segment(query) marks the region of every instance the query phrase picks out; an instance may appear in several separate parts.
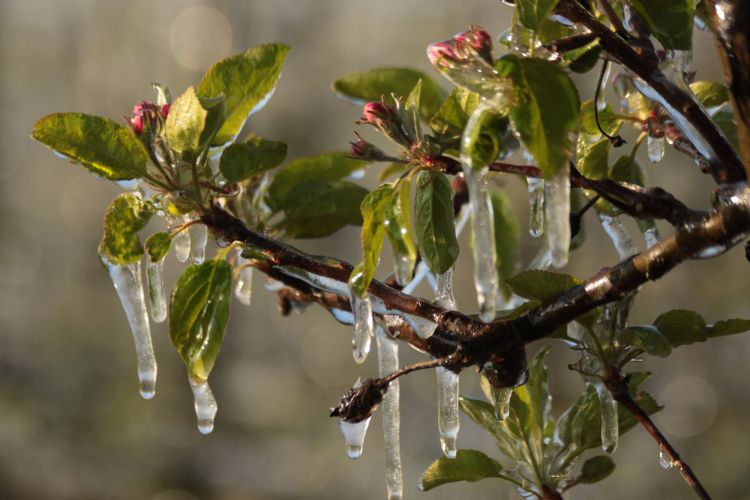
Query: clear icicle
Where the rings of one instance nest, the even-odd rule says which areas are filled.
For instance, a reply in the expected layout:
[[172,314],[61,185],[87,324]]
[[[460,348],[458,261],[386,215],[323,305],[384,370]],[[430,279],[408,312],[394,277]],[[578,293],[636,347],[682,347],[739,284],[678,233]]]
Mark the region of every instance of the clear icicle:
[[438,367],[436,371],[437,375],[438,389],[438,426],[443,454],[448,458],[455,458],[457,453],[457,437],[459,429],[459,411],[458,407],[459,393],[459,375],[443,367]]
[[164,258],[156,262],[152,261],[150,257],[146,255],[146,271],[149,305],[152,319],[157,323],[161,323],[166,319],[167,313],[167,305],[163,279],[164,265]]
[[205,254],[208,235],[207,227],[203,224],[195,224],[189,227],[190,241],[190,250],[192,261],[196,264],[200,264],[204,262],[205,258]]
[[137,358],[137,365],[141,396],[145,399],[149,399],[154,396],[157,373],[157,366],[153,350],[146,302],[141,273],[141,261],[132,264],[121,266],[107,263],[108,270],[128,320],[134,340]]
[[474,168],[470,148],[477,129],[482,123],[482,115],[489,111],[495,103],[483,99],[472,114],[464,131],[461,148],[461,159],[462,167],[469,194],[469,202],[473,234],[474,279],[478,302],[480,320],[487,322],[492,321],[495,316],[496,298],[498,286],[494,229],[494,219],[490,195],[487,185],[488,167]]
[[621,260],[626,259],[637,253],[637,251],[629,234],[624,226],[617,217],[613,217],[602,213],[597,213],[603,228],[611,240]]
[[454,268],[452,267],[445,272],[445,273],[437,275],[437,287],[435,301],[440,306],[450,310],[456,310],[456,304],[454,296],[453,285]]
[[508,417],[510,410],[510,402],[514,389],[505,387],[499,388],[491,386],[492,394],[493,394],[495,417],[500,420],[504,420]]
[[643,237],[645,244],[647,248],[651,248],[659,242],[660,237],[658,229],[654,221],[650,219],[645,219],[641,220],[638,220],[638,225]]
[[173,245],[175,252],[175,256],[179,262],[186,262],[190,256],[191,246],[191,241],[190,234],[187,230],[183,230],[177,233],[173,239]]
[[666,470],[670,469],[674,466],[674,462],[665,451],[663,447],[660,444],[659,455],[659,463],[662,468]]
[[252,300],[252,285],[253,269],[250,265],[245,265],[249,262],[241,256],[241,249],[238,249],[237,264],[240,269],[234,290],[235,298],[244,305],[249,306]]
[[656,163],[660,162],[663,158],[665,153],[665,137],[656,137],[649,135],[647,138],[647,146],[648,158],[652,163]]
[[[391,382],[382,402],[382,414],[386,463],[386,481],[387,499],[392,500],[401,499],[403,495],[403,481],[400,454],[400,435],[399,380]],[[379,370],[379,376],[383,377],[399,369],[398,346],[397,342],[390,337],[382,327],[378,326],[376,330]]]
[[410,281],[412,277],[413,263],[409,256],[405,254],[396,254],[394,257],[394,270],[397,283],[402,287],[407,285]]
[[371,347],[371,339],[373,332],[373,327],[372,304],[369,296],[360,297],[355,292],[350,292],[350,298],[354,315],[354,334],[352,343],[353,347],[353,355],[355,362],[359,364],[363,363],[366,359]]
[[619,430],[617,404],[612,395],[600,379],[596,378],[591,381],[597,393],[599,399],[601,414],[601,436],[602,448],[605,453],[612,454],[616,449],[618,444]]
[[211,433],[214,427],[214,422],[217,411],[217,404],[213,394],[206,380],[202,380],[191,375],[188,375],[190,386],[192,390],[194,398],[194,407],[197,419],[197,426],[200,432],[205,435]]
[[[347,456],[352,459],[357,459],[362,455],[365,436],[371,420],[371,416],[366,419],[355,423],[346,422],[342,419],[339,420],[339,427],[341,432],[345,439]],[[358,379],[352,388],[356,389],[361,386],[361,380]]]
[[552,262],[551,250],[548,242],[548,238],[546,235],[542,240],[541,244],[536,254],[530,263],[528,267],[530,269],[544,270],[548,269]]
[[537,178],[527,178],[529,194],[530,211],[529,220],[529,233],[532,237],[537,238],[543,234],[544,230],[544,207],[545,203],[544,188],[544,180]]
[[570,203],[569,168],[566,164],[553,178],[546,181],[545,186],[545,216],[547,223],[547,239],[550,250],[552,265],[557,268],[564,267],[568,261],[570,243],[571,239],[570,217]]

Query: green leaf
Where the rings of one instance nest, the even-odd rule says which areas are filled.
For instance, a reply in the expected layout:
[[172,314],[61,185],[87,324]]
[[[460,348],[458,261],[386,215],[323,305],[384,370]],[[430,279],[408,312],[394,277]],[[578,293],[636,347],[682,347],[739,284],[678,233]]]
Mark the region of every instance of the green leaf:
[[702,105],[707,108],[714,108],[720,106],[729,101],[729,94],[727,89],[722,83],[711,81],[696,81],[690,84],[690,88]]
[[420,71],[408,68],[390,67],[392,68],[378,68],[365,72],[348,74],[335,81],[333,85],[334,91],[341,97],[352,101],[356,104],[361,104],[367,101],[378,101],[383,97],[388,98],[393,94],[400,97],[407,96],[415,86],[419,80],[422,80],[420,112],[423,117],[428,118],[435,114],[446,94],[444,90],[428,75]]
[[365,196],[360,206],[363,221],[362,226],[361,238],[363,257],[363,262],[352,271],[349,283],[356,294],[360,296],[365,295],[368,287],[374,276],[379,261],[386,229],[387,208],[391,205],[396,193],[392,185],[388,184],[383,184]]
[[522,24],[529,29],[536,31],[544,20],[551,14],[559,0],[516,0],[516,12]]
[[191,374],[202,380],[207,379],[214,365],[222,344],[228,320],[232,287],[232,267],[225,260],[208,260],[202,264],[189,266],[179,278],[171,297],[169,313],[169,328],[172,341]]
[[408,137],[412,138],[417,142],[421,142],[423,138],[421,130],[421,118],[420,107],[421,97],[422,81],[420,78],[408,95],[403,106],[404,125]]
[[144,245],[146,253],[148,254],[152,262],[157,262],[161,260],[166,256],[170,249],[172,241],[172,235],[167,232],[159,232],[153,234],[147,238]]
[[243,143],[232,144],[223,151],[220,161],[219,169],[228,182],[234,183],[250,179],[254,176],[276,167],[282,163],[286,157],[287,151],[287,145],[282,142],[268,141],[258,137],[253,137]]
[[605,137],[592,141],[581,133],[578,138],[577,144],[576,167],[579,172],[590,179],[599,180],[606,178],[608,171],[608,155],[611,149],[611,141]]
[[695,14],[695,0],[633,0],[632,5],[645,22],[652,33],[667,50],[690,50],[692,46],[693,19]]
[[409,274],[411,277],[417,256],[417,246],[414,237],[414,229],[412,224],[411,209],[411,182],[409,177],[405,177],[399,182],[397,195],[393,196],[391,203],[386,210],[386,233],[392,246],[395,258],[400,259],[406,259],[409,263]]
[[454,264],[459,252],[459,247],[456,239],[454,225],[453,191],[449,180],[444,174],[431,171],[421,171],[417,178],[417,185],[415,205],[415,225],[418,246],[420,254],[431,270],[438,274],[444,273]]
[[519,229],[517,220],[513,212],[511,203],[507,195],[503,192],[496,190],[491,192],[491,201],[493,210],[495,243],[496,253],[496,263],[499,277],[506,279],[512,275],[515,271],[517,252],[519,237]]
[[579,481],[585,484],[593,484],[602,480],[609,476],[615,470],[615,465],[611,458],[607,456],[601,455],[587,459],[582,466],[581,473],[579,477]]
[[167,139],[171,148],[176,152],[190,158],[195,158],[201,151],[203,144],[201,139],[205,128],[208,115],[208,111],[204,108],[192,85],[180,96],[174,102],[171,106],[165,124]]
[[502,478],[502,467],[500,463],[480,452],[475,450],[459,450],[456,457],[452,459],[442,457],[431,464],[423,474],[418,487],[422,491],[427,491],[443,484],[460,481],[474,482],[487,478]]
[[445,100],[430,121],[430,126],[437,134],[456,137],[460,138],[472,113],[481,100],[479,94],[469,91],[462,87],[455,87],[451,93]]
[[497,69],[502,76],[510,76],[513,80],[516,102],[510,111],[510,120],[527,149],[533,156],[546,178],[552,177],[570,160],[575,148],[575,135],[578,129],[579,107],[578,93],[574,84],[567,74],[556,65],[541,59],[519,58],[513,54],[502,58],[498,63]]
[[137,195],[130,193],[123,193],[115,198],[106,211],[104,221],[104,232],[98,250],[100,256],[112,264],[119,265],[126,265],[139,261],[144,251],[137,233],[147,224],[154,212],[153,208],[150,204],[146,203]]
[[359,208],[368,191],[358,185],[344,181],[311,181],[298,184],[292,189],[284,206],[285,216],[283,227],[287,235],[293,238],[318,238],[330,235],[346,225],[360,225],[362,221]]
[[581,132],[590,135],[597,137],[602,135],[597,125],[596,118],[598,114],[599,124],[602,129],[610,135],[615,135],[620,129],[624,121],[616,115],[609,104],[602,109],[595,113],[594,101],[590,99],[585,101],[581,105],[580,118],[581,126]]
[[617,159],[610,171],[609,178],[617,182],[625,182],[641,186],[645,186],[646,181],[645,170],[633,157],[626,155]]
[[667,357],[671,352],[671,348],[669,340],[655,327],[647,325],[648,326],[631,326],[621,331],[618,335],[618,340],[625,344],[637,347],[652,355],[662,357]]
[[707,337],[706,335],[707,331],[705,320],[701,315],[693,311],[677,309],[666,312],[662,314],[654,321],[654,325],[668,340],[672,347],[706,341]]
[[541,456],[543,434],[548,422],[551,405],[551,399],[547,383],[547,372],[543,361],[550,350],[550,346],[545,346],[530,361],[528,367],[528,379],[527,383],[514,389],[511,405],[527,439],[528,445],[538,451],[537,458]]
[[106,118],[79,113],[55,113],[42,118],[35,123],[32,137],[62,155],[83,166],[90,171],[113,181],[135,179],[145,176],[148,159],[148,154],[143,145],[129,128]]
[[344,178],[367,165],[366,161],[349,158],[347,152],[331,152],[308,157],[300,158],[291,162],[278,173],[274,177],[268,192],[268,203],[271,208],[277,210],[283,207],[290,192],[296,185],[310,181],[336,181]]
[[569,275],[540,270],[527,270],[516,275],[506,280],[514,293],[524,298],[541,302],[546,303],[553,301],[569,288],[581,284],[581,280]]
[[486,109],[479,116],[469,129],[469,133],[463,136],[461,151],[466,151],[471,159],[473,168],[480,168],[485,166],[497,159],[504,146],[503,139],[506,134],[508,126],[508,119],[499,111],[490,109]]
[[724,336],[742,333],[750,330],[750,320],[744,319],[729,319],[716,322],[716,323],[708,328],[707,337],[713,337]]
[[459,407],[471,420],[484,429],[494,438],[501,452],[508,457],[512,459],[516,459],[522,456],[518,448],[520,444],[507,428],[506,421],[501,421],[497,419],[493,405],[487,402],[463,397],[459,397]]
[[721,109],[716,113],[713,116],[714,123],[719,127],[736,151],[740,150],[737,125],[734,119],[734,114],[731,108],[726,107]]
[[578,49],[567,52],[563,55],[563,61],[567,62],[570,70],[576,73],[586,73],[594,68],[599,61],[602,48],[598,39],[597,39],[587,45]]
[[253,47],[240,54],[232,56],[217,63],[209,69],[199,85],[197,91],[198,95],[206,97],[216,97],[223,94],[225,98],[225,120],[213,140],[213,145],[221,145],[234,139],[242,128],[248,116],[262,107],[270,97],[276,87],[289,47],[283,44],[266,44]]

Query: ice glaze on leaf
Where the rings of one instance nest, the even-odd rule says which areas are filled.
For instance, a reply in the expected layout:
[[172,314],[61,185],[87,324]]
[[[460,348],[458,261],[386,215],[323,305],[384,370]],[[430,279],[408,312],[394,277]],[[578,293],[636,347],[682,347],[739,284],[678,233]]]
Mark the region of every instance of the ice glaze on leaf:
[[452,459],[441,457],[430,465],[423,474],[419,486],[420,491],[427,491],[443,484],[459,481],[475,482],[487,478],[495,478],[502,477],[503,468],[500,463],[481,452],[474,450],[458,450],[456,457]]
[[290,192],[283,206],[285,216],[283,227],[287,235],[294,238],[317,238],[329,235],[347,225],[360,225],[362,221],[359,209],[360,204],[367,194],[367,190],[355,184],[344,181],[313,181],[298,183]]
[[228,181],[234,183],[250,179],[254,176],[276,167],[282,163],[286,157],[287,151],[287,145],[282,142],[268,141],[258,137],[252,137],[247,142],[232,144],[223,151],[220,161],[219,169]]
[[459,252],[459,247],[456,239],[454,225],[453,191],[449,180],[444,174],[431,171],[421,171],[417,178],[417,187],[415,205],[415,227],[420,254],[431,270],[439,274],[445,273],[454,264]]
[[37,121],[32,132],[33,138],[96,174],[114,181],[135,179],[145,176],[148,159],[148,154],[143,145],[128,127],[119,124],[107,118],[79,113],[56,113],[44,117]]
[[692,46],[693,21],[695,13],[696,0],[632,0],[632,5],[647,25],[650,31],[666,49],[675,50],[690,50]]
[[152,262],[157,262],[164,258],[170,250],[172,241],[172,235],[167,232],[159,232],[153,234],[146,239],[144,246],[145,250]]
[[169,328],[172,341],[191,374],[202,380],[206,380],[213,367],[221,347],[229,314],[232,285],[232,268],[225,260],[208,260],[202,264],[189,266],[179,278],[171,297],[169,312]]
[[115,198],[106,211],[104,221],[104,232],[98,249],[99,255],[112,264],[119,265],[124,265],[136,262],[140,259],[144,251],[137,233],[147,224],[154,212],[153,207],[149,204],[144,202],[138,195],[131,193],[123,193]]

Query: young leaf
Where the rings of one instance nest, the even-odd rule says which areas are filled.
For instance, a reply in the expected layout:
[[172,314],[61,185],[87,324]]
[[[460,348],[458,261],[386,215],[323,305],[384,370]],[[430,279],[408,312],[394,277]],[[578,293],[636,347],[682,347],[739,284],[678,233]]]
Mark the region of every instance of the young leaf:
[[172,341],[191,374],[203,380],[207,379],[213,367],[221,347],[229,314],[232,285],[232,268],[225,260],[208,260],[202,264],[188,267],[179,278],[171,297],[169,312],[169,328]]
[[105,213],[104,224],[104,233],[98,249],[99,255],[111,263],[117,265],[124,265],[139,261],[144,251],[137,233],[147,224],[154,212],[152,206],[146,203],[137,195],[130,193],[123,193],[115,198]]
[[513,397],[511,399],[511,421],[517,421],[521,435],[530,452],[535,456],[537,460],[541,460],[542,454],[544,433],[548,424],[551,400],[547,384],[547,374],[544,359],[550,350],[550,346],[544,346],[529,363],[527,383],[514,389]]
[[525,298],[545,303],[553,301],[569,288],[581,284],[581,280],[569,275],[547,271],[537,270],[529,270],[520,273],[508,279],[507,282],[515,294]]
[[441,457],[430,465],[423,474],[418,487],[422,491],[427,491],[443,484],[459,481],[475,482],[487,478],[501,478],[503,469],[500,463],[480,452],[475,450],[459,450],[455,458],[451,459]]
[[423,117],[428,118],[435,114],[446,94],[444,90],[428,75],[420,71],[408,68],[378,68],[366,72],[346,74],[333,83],[333,90],[341,97],[360,104],[366,101],[378,101],[383,97],[388,98],[393,94],[400,97],[408,95],[420,79],[422,80],[420,112]]
[[551,14],[559,0],[516,0],[516,11],[521,22],[524,26],[534,31],[538,30],[542,22]]
[[216,97],[223,94],[225,98],[225,120],[213,140],[213,145],[221,145],[234,139],[242,128],[247,118],[253,113],[263,107],[274,91],[282,69],[289,47],[283,44],[265,44],[251,48],[240,54],[232,56],[217,63],[209,69],[197,88],[198,95],[206,97]]
[[645,172],[642,166],[633,157],[626,155],[617,159],[614,164],[610,169],[609,178],[617,182],[625,182],[642,186],[646,184]]
[[519,229],[517,220],[513,212],[511,203],[507,196],[501,191],[496,190],[491,192],[491,201],[493,209],[494,219],[495,246],[497,256],[496,260],[498,276],[505,280],[515,272],[517,253],[517,249],[519,238]]
[[671,352],[671,348],[669,340],[655,327],[646,325],[648,326],[631,326],[621,331],[618,335],[618,340],[625,344],[635,346],[652,355],[662,357],[667,357]]
[[480,168],[487,165],[496,159],[504,147],[503,140],[506,134],[508,126],[508,119],[498,111],[488,109],[481,114],[478,119],[478,123],[471,129],[471,133],[465,136],[462,151],[466,151],[471,158],[473,168]]
[[615,470],[615,465],[611,458],[607,456],[601,455],[587,459],[582,466],[581,473],[579,477],[579,481],[585,484],[593,484],[602,480],[609,476]]
[[702,105],[707,108],[714,108],[722,105],[729,101],[729,94],[727,89],[722,83],[711,81],[697,81],[690,84],[690,88],[691,90]]
[[692,46],[693,21],[695,13],[695,0],[633,0],[632,5],[647,25],[649,29],[664,47],[669,50],[690,50]]
[[243,143],[232,144],[223,151],[220,161],[219,169],[228,182],[234,183],[250,179],[254,176],[278,166],[284,161],[287,153],[287,145],[282,142],[268,141],[258,137],[253,137]]
[[421,171],[417,178],[417,187],[415,205],[415,226],[420,254],[431,270],[438,274],[444,273],[454,264],[459,252],[459,247],[456,239],[454,225],[453,191],[449,180],[444,174],[431,171]]
[[701,315],[693,311],[677,309],[669,311],[662,314],[654,321],[654,325],[668,340],[672,347],[706,341],[706,337],[707,330],[705,321]]
[[729,319],[716,322],[716,323],[708,328],[707,337],[713,337],[724,336],[742,333],[750,330],[750,320],[742,319]]
[[590,135],[598,137],[602,135],[597,125],[596,118],[598,115],[599,124],[604,131],[610,135],[614,135],[618,133],[623,123],[622,119],[617,117],[610,105],[606,104],[604,108],[595,113],[593,99],[585,100],[581,105],[580,116],[581,132]]
[[283,227],[287,235],[293,238],[317,238],[329,235],[347,225],[360,225],[362,221],[359,209],[361,202],[367,194],[367,190],[353,183],[342,181],[335,182],[329,181],[309,181],[298,184],[291,190],[283,207],[285,214]]
[[192,85],[180,96],[172,104],[165,124],[167,140],[174,151],[190,158],[194,158],[200,153],[202,146],[201,138],[206,125],[208,112],[202,105]]
[[411,183],[409,177],[405,177],[399,182],[397,194],[393,198],[386,210],[386,231],[396,258],[406,258],[410,263],[410,270],[409,275],[411,275],[417,256],[417,247],[414,238],[414,229],[412,224],[411,211]]
[[533,156],[546,179],[552,177],[571,159],[575,146],[575,135],[578,129],[579,107],[579,99],[575,85],[566,73],[559,67],[545,60],[533,58],[519,58],[513,54],[498,60],[497,69],[502,76],[510,76],[513,81],[516,102],[510,111],[511,122],[527,149]]
[[135,179],[145,176],[148,159],[148,154],[143,145],[133,134],[129,128],[106,118],[79,113],[55,113],[42,118],[35,123],[32,137],[60,154],[65,156],[94,173],[114,181]]
[[459,402],[460,409],[473,421],[488,432],[495,440],[501,452],[508,457],[512,459],[519,459],[522,455],[518,448],[520,444],[508,430],[506,421],[501,421],[497,419],[493,405],[484,401],[460,397]]
[[293,161],[276,174],[269,188],[267,202],[271,208],[277,210],[283,207],[291,190],[299,184],[309,181],[337,181],[366,166],[366,161],[349,158],[347,152],[331,152],[297,159]]
[[391,184],[383,184],[365,196],[360,207],[363,221],[362,226],[361,238],[363,257],[362,263],[353,270],[350,279],[350,284],[357,295],[363,296],[374,276],[380,258],[386,227],[387,208],[393,203],[396,192]]
[[440,135],[456,137],[461,136],[472,113],[481,100],[479,94],[469,91],[461,87],[455,87],[451,93],[445,100],[430,121],[430,126],[434,132]]
[[144,246],[145,250],[152,262],[157,262],[161,260],[166,256],[170,249],[172,241],[172,235],[167,232],[159,232],[153,234],[146,239]]

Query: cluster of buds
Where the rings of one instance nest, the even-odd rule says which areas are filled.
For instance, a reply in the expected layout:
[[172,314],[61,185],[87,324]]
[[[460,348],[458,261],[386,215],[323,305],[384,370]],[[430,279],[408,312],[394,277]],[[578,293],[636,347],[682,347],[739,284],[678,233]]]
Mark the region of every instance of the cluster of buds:
[[170,105],[166,104],[159,106],[149,101],[144,100],[135,105],[132,112],[131,118],[127,120],[134,132],[138,135],[142,134],[146,127],[153,130],[157,128],[158,122],[167,118],[169,111]]
[[376,146],[362,139],[362,138],[356,131],[357,141],[351,143],[351,156],[361,159],[371,161],[390,161],[391,159],[386,153]]
[[[385,103],[382,99],[380,102],[370,102],[364,105],[362,117],[355,123],[360,124],[369,124],[382,131],[385,135],[398,144],[407,148],[411,148],[414,141],[409,135],[405,128],[404,118],[397,107]],[[363,143],[361,151],[371,153],[370,147],[377,149],[373,146],[360,140],[356,144]],[[355,151],[353,146],[353,155],[358,156]]]

